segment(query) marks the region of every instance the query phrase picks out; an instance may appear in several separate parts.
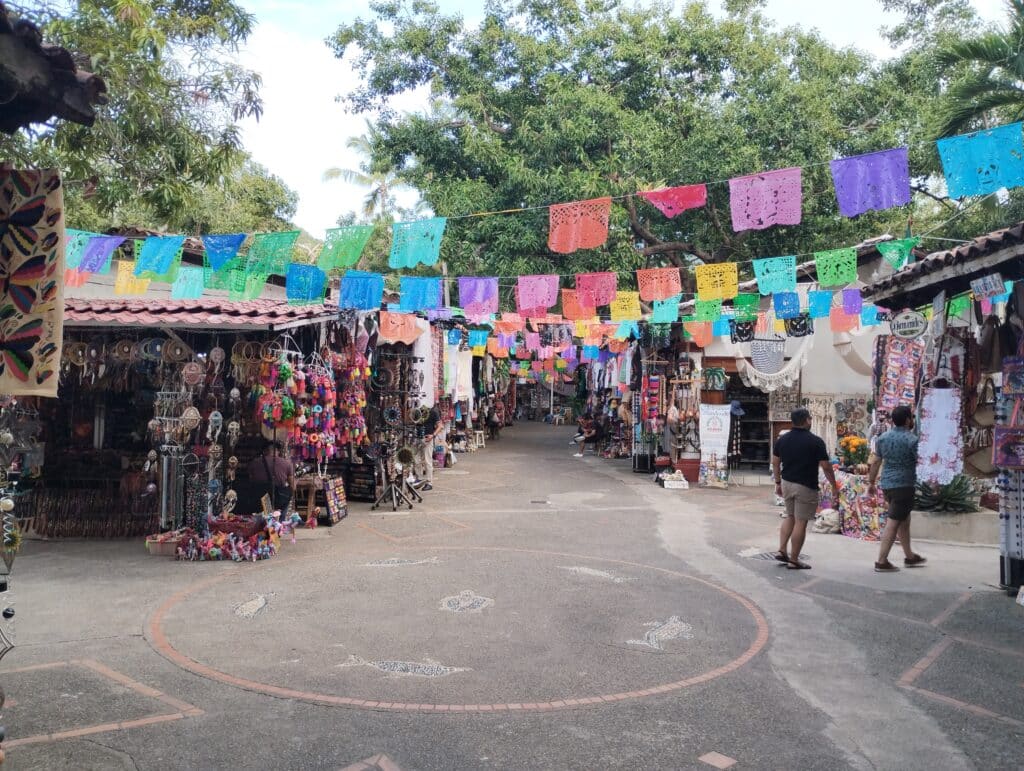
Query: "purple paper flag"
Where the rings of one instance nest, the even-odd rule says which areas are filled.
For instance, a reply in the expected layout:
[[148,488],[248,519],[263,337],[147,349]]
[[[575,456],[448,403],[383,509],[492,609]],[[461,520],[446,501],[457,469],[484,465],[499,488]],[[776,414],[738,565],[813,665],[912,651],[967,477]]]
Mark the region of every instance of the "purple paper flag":
[[776,225],[793,225],[801,223],[802,189],[802,173],[800,168],[792,167],[729,180],[732,224],[735,231],[760,230]]
[[832,161],[830,165],[840,212],[844,217],[854,217],[870,210],[882,210],[909,203],[911,199],[908,153],[906,146]]
[[459,277],[458,281],[460,306],[467,312],[475,316],[481,316],[498,312],[498,279],[493,277]]
[[79,265],[79,271],[85,273],[96,273],[101,271],[111,256],[114,250],[125,241],[125,237],[115,236],[95,236],[90,239],[83,251]]
[[861,293],[859,289],[854,288],[852,289],[844,289],[842,293],[843,311],[848,315],[855,315],[861,312],[863,305]]

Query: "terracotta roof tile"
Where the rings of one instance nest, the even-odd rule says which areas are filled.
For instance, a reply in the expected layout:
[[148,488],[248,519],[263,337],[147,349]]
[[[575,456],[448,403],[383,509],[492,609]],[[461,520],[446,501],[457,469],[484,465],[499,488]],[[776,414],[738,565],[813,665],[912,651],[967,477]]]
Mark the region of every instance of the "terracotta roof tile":
[[167,325],[185,327],[214,327],[226,329],[269,329],[316,323],[337,317],[337,309],[325,305],[292,305],[283,301],[263,299],[234,302],[221,298],[203,298],[196,300],[159,300],[66,298],[65,303],[65,324],[69,326],[136,326]]

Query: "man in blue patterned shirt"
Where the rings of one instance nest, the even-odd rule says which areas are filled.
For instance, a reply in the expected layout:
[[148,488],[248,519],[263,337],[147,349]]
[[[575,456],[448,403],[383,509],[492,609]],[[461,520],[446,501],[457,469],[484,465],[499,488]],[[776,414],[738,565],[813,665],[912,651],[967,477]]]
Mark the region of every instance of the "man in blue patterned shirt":
[[[891,417],[894,427],[879,437],[869,471],[869,494],[873,497],[877,494],[876,479],[884,494],[888,505],[887,522],[881,535],[878,559],[875,563],[875,572],[898,572],[898,568],[889,561],[889,553],[895,540],[898,536],[905,555],[904,567],[922,567],[927,559],[914,553],[911,548],[910,519],[915,497],[918,436],[913,432],[914,418],[909,407],[901,405],[892,410]],[[879,467],[882,475],[879,480]]]

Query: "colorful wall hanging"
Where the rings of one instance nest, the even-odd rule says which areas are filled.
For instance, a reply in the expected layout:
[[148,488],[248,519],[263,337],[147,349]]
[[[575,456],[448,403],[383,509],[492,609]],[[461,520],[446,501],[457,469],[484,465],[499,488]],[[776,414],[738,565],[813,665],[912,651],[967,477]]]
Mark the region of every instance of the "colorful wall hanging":
[[341,282],[339,293],[339,307],[361,310],[373,310],[379,308],[382,302],[384,286],[383,274],[352,270],[348,270],[344,275]]
[[963,472],[963,435],[961,419],[962,403],[960,388],[924,388],[921,394],[917,473],[917,481],[940,485],[950,484],[955,476]]
[[909,340],[899,338],[893,335],[883,335],[876,338],[877,353],[876,360],[882,363],[878,374],[876,402],[880,409],[890,411],[900,405],[913,406],[915,402],[916,386],[926,344],[920,339]]
[[610,305],[610,314],[612,322],[618,322],[632,320],[639,320],[642,316],[639,293],[630,291],[620,291]]
[[557,253],[570,253],[578,249],[596,248],[604,244],[607,238],[611,204],[611,197],[595,199],[549,206],[549,230],[548,245],[550,250]]
[[442,239],[447,220],[442,216],[427,219],[393,224],[392,243],[389,258],[389,267],[397,269],[402,268],[412,268],[420,264],[433,265],[438,261]]
[[204,248],[205,259],[214,271],[218,271],[235,259],[246,237],[245,233],[229,234],[207,235],[201,237]]
[[1022,136],[1022,124],[1019,122],[936,141],[950,198],[991,193],[1001,188],[1013,188],[1024,185],[1024,140]]
[[902,147],[831,161],[830,166],[840,213],[846,217],[853,217],[871,210],[882,210],[910,203],[911,197],[908,151],[907,147]]
[[702,184],[681,186],[641,192],[638,194],[654,206],[667,217],[674,218],[684,211],[705,206],[707,198],[706,186]]
[[325,271],[314,265],[292,263],[288,267],[286,275],[286,298],[290,304],[321,304],[324,298],[327,278]]
[[0,171],[0,256],[6,271],[2,287],[0,322],[0,393],[11,396],[57,396],[59,364],[62,350],[64,309],[63,288],[65,242],[62,185],[58,170],[0,170]]
[[662,300],[682,292],[682,287],[679,267],[664,267],[662,268],[640,269],[636,271],[636,275],[640,298],[648,303],[656,300]]
[[322,248],[317,259],[317,266],[322,270],[328,272],[339,269],[355,266],[358,262],[374,230],[373,225],[352,225],[327,230]]
[[732,223],[734,231],[758,230],[778,225],[793,225],[801,223],[802,189],[802,173],[800,168],[794,167],[736,178],[729,180]]
[[171,299],[196,299],[201,297],[205,288],[204,275],[204,268],[196,266],[181,266],[171,288]]
[[909,261],[913,250],[920,242],[920,238],[915,237],[888,241],[877,243],[877,249],[886,261],[896,270],[902,269]]
[[855,247],[851,247],[818,252],[814,253],[817,282],[822,287],[844,286],[857,281],[857,251]]
[[439,277],[427,277],[401,276],[400,281],[400,311],[411,312],[438,308],[441,304],[441,281]]
[[699,265],[695,269],[697,296],[701,300],[732,299],[738,294],[738,271],[736,263],[723,263]]
[[498,279],[494,277],[458,277],[459,304],[470,317],[478,318],[498,312],[499,306]]
[[766,296],[775,292],[794,291],[796,287],[796,265],[795,256],[785,256],[753,260],[753,267],[760,295]]

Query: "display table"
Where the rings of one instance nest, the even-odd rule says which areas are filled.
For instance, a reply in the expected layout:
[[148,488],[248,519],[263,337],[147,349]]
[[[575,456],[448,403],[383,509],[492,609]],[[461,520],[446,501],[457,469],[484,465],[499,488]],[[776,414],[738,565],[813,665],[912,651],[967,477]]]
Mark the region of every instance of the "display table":
[[316,511],[318,493],[323,492],[322,501],[324,507],[321,511],[321,517],[325,519],[325,524],[334,525],[347,515],[347,504],[344,484],[342,478],[333,478],[310,474],[296,478],[295,483],[295,495],[294,508],[305,520],[311,518]]
[[887,507],[883,494],[879,489],[873,498],[868,492],[868,479],[866,475],[860,475],[837,470],[835,473],[839,498],[838,505],[823,497],[822,508],[831,506],[838,509],[842,535],[870,541],[878,541],[886,519]]

